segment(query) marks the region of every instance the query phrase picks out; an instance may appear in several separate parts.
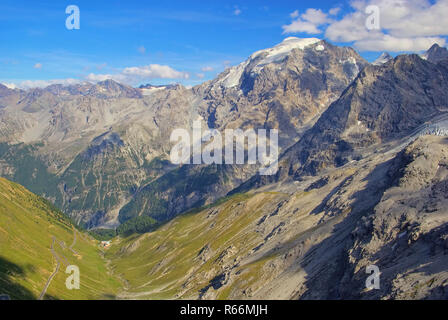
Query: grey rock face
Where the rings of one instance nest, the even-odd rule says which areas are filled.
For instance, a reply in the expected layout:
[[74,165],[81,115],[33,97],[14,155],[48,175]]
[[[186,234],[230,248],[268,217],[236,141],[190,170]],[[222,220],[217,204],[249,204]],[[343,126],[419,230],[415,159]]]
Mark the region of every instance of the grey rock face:
[[425,58],[429,61],[435,63],[436,63],[443,60],[448,59],[448,51],[445,47],[441,47],[437,44],[435,44],[422,56]]
[[195,88],[196,92],[204,98],[199,105],[200,112],[207,121],[209,126],[221,129],[238,126],[243,129],[253,126],[260,128],[280,128],[280,145],[289,145],[303,130],[304,126],[326,109],[331,102],[337,99],[342,92],[347,86],[368,63],[357,54],[353,49],[337,47],[318,39],[302,48],[300,39],[289,39],[274,48],[263,50],[254,54],[240,65],[230,68],[212,81]]
[[369,66],[364,69],[337,101],[333,103],[312,128],[303,136],[301,140],[286,153],[284,157],[289,157],[290,166],[288,170],[292,174],[298,176],[302,174],[314,174],[328,166],[340,166],[353,159],[356,154],[355,149],[363,148],[405,136],[431,118],[448,110],[448,74],[445,67],[428,62],[415,55],[404,55],[396,58],[393,62],[380,66]]

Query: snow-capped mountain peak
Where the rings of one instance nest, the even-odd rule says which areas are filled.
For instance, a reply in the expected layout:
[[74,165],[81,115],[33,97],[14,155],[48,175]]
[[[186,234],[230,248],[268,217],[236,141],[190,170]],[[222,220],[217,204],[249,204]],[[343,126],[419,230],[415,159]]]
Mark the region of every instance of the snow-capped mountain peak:
[[[228,71],[221,80],[221,84],[225,87],[230,88],[238,85],[242,75],[247,66],[252,63],[252,73],[258,73],[265,65],[282,61],[292,50],[297,49],[302,50],[321,41],[319,38],[304,38],[288,37],[276,46],[258,51],[252,54],[247,60],[236,66],[229,68]],[[324,50],[324,46],[320,46],[317,50],[320,51]]]
[[387,52],[383,52],[373,63],[373,65],[377,65],[375,66],[381,65],[393,59],[393,57]]

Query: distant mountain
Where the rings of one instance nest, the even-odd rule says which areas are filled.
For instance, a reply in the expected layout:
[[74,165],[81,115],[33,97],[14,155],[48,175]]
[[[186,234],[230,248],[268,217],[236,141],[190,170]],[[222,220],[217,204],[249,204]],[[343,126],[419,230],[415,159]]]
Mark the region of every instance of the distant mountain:
[[385,63],[391,60],[393,60],[393,57],[389,54],[390,53],[384,52],[371,64],[376,65],[380,65]]
[[304,126],[336,100],[346,87],[368,63],[356,53],[353,49],[334,46],[318,39],[309,39],[287,38],[283,42],[272,48],[261,50],[251,55],[247,60],[236,66],[229,68],[214,79],[193,89],[196,94],[204,98],[199,104],[200,112],[210,127],[223,129],[230,124],[237,125],[243,129],[251,126],[271,128],[282,128],[280,135],[281,144],[286,145],[292,143],[291,137],[295,137],[300,134]]
[[0,83],[0,96],[3,97],[9,95],[14,91],[10,89],[4,85]]
[[[256,52],[244,62],[223,72],[217,78],[190,89],[180,85],[131,87],[109,80],[94,84],[84,83],[66,86],[53,85],[43,89],[28,90],[6,103],[0,118],[0,142],[25,145],[5,146],[0,158],[0,173],[49,198],[76,220],[90,227],[100,225],[115,226],[139,212],[165,219],[201,203],[214,201],[254,174],[257,168],[252,166],[218,168],[185,168],[180,172],[162,177],[174,167],[166,164],[171,146],[169,139],[173,127],[191,129],[193,121],[200,119],[203,125],[221,130],[228,128],[280,128],[280,147],[284,148],[296,142],[304,131],[314,123],[320,114],[335,100],[368,63],[351,48],[341,48],[317,39],[288,38],[277,46]],[[168,203],[161,208],[167,211],[162,214],[146,201],[141,201],[149,189],[156,199],[155,203]],[[180,179],[177,183],[191,186],[180,194],[169,186],[173,175]],[[100,148],[96,142],[98,137],[115,137]],[[24,165],[35,175],[22,175]],[[200,182],[205,180],[212,184],[205,190]],[[200,178],[195,174],[199,169],[206,175]],[[164,183],[154,183],[160,177]],[[221,178],[213,177],[218,171]],[[126,210],[119,212],[127,203]],[[53,183],[46,183],[49,178]]]
[[314,126],[305,132],[300,140],[286,151],[279,159],[279,171],[276,176],[268,177],[254,176],[232,192],[244,192],[254,188],[287,178],[301,180],[305,177],[319,175],[332,168],[341,167],[349,163],[361,160],[369,153],[395,141],[415,135],[419,130],[426,131],[426,125],[437,122],[439,117],[443,117],[448,110],[448,65],[442,62],[435,64],[420,58],[418,55],[401,55],[388,63],[377,66],[371,65],[364,68],[338,99],[324,112]]
[[[210,128],[216,128],[222,131],[228,128],[239,128],[243,130],[250,128],[275,128],[279,130],[280,137],[279,142],[281,148],[289,146],[299,138],[307,126],[311,126],[322,111],[343,92],[346,87],[368,63],[351,48],[341,48],[317,39],[308,39],[288,38],[277,46],[254,53],[246,61],[223,72],[216,78],[192,89],[194,95],[192,104]],[[257,166],[185,166],[161,177],[138,191],[132,199],[120,212],[121,217],[127,219],[143,214],[155,216],[160,220],[169,219],[186,210],[215,201],[242,183],[256,172]]]
[[104,99],[111,98],[141,98],[142,96],[139,90],[126,85],[121,84],[113,80],[109,79],[98,83],[90,88],[87,94],[94,96],[98,98],[106,98]]
[[22,90],[16,89],[11,89],[4,85],[0,83],[0,109],[14,103],[19,100],[22,96],[24,94]]
[[328,166],[341,166],[349,161],[357,159],[357,149],[366,148],[374,144],[384,143],[407,135],[424,123],[434,117],[448,111],[448,70],[444,67],[422,60],[418,55],[402,55],[394,59],[393,63],[377,66],[368,66],[361,72],[357,78],[345,91],[338,100],[333,103],[317,122],[314,127],[307,132],[298,143],[288,151],[286,157],[290,156],[290,166],[288,170],[296,175],[307,174],[315,174]]
[[139,89],[155,89],[168,88],[172,88],[176,86],[177,86],[177,84],[163,85],[155,85],[149,84],[139,85]]
[[443,47],[440,47],[438,44],[434,44],[427,52],[423,54],[424,58],[431,62],[436,63],[443,60],[448,59],[448,49]]

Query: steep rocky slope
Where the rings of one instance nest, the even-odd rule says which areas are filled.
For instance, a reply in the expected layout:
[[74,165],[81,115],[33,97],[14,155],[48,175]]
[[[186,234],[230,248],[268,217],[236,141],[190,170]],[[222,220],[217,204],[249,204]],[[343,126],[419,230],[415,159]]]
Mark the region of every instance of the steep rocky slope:
[[207,120],[209,125],[214,128],[237,127],[243,129],[248,127],[263,128],[280,128],[281,133],[280,138],[287,144],[293,141],[305,124],[326,109],[330,103],[338,98],[341,93],[347,86],[368,63],[351,48],[339,47],[318,39],[307,39],[287,38],[277,46],[254,53],[244,62],[237,66],[228,69],[214,80],[205,83],[195,89],[203,99],[200,104],[201,113]]
[[[447,137],[422,136],[403,151],[370,156],[358,163],[331,170],[324,176],[306,179],[300,183],[276,184],[244,194],[237,194],[212,206],[176,218],[155,232],[123,239],[109,252],[114,272],[127,280],[128,285],[119,296],[126,299],[169,298],[230,299],[397,299],[446,298],[448,293],[448,274],[446,270],[448,247],[446,236],[447,213],[446,208],[446,167],[448,144]],[[377,265],[381,271],[380,290],[367,290],[365,284],[367,278],[366,267],[370,265]]]
[[343,93],[339,99],[330,105],[312,128],[305,132],[300,140],[286,151],[279,159],[280,170],[276,177],[266,178],[255,176],[236,191],[247,190],[256,185],[266,184],[273,180],[280,180],[288,176],[298,180],[307,175],[316,175],[331,167],[338,167],[352,161],[358,161],[367,154],[377,151],[405,137],[413,135],[425,127],[429,127],[445,116],[448,109],[448,78],[447,59],[434,64],[415,55],[402,55],[380,66],[367,66]]
[[431,62],[435,63],[448,59],[448,49],[443,47],[441,47],[437,44],[434,44],[429,50],[422,55],[423,58],[426,59]]
[[295,154],[291,160],[294,164],[288,169],[296,175],[304,173],[315,173],[322,168],[328,165],[337,166],[352,160],[356,155],[356,149],[364,148],[376,144],[384,143],[407,135],[425,122],[436,116],[448,111],[448,70],[444,66],[431,63],[421,59],[416,55],[403,55],[382,66],[370,66],[364,69],[357,78],[347,89],[338,101],[333,103],[312,129],[306,133],[299,143],[291,148],[290,152]]
[[[447,255],[446,168],[448,145],[447,137],[447,59],[435,63],[415,55],[404,55],[377,66],[367,66],[353,82],[296,144],[289,148],[280,159],[280,171],[276,176],[263,178],[257,175],[232,192],[232,196],[213,205],[179,217],[154,232],[121,240],[110,254],[115,272],[127,280],[129,285],[119,296],[123,298],[143,299],[147,298],[252,299],[446,299],[448,291]],[[367,266],[376,265],[380,272],[380,290],[366,289]]]

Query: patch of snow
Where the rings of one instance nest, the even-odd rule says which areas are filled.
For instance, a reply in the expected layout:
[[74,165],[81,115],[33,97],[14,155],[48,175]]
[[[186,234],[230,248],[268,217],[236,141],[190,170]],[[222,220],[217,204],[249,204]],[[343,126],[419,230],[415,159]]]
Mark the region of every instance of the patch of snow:
[[381,54],[372,64],[376,66],[381,65],[393,59],[393,57],[388,54],[390,53],[385,52]]
[[154,93],[155,92],[160,91],[166,89],[166,87],[162,86],[160,87],[154,87],[147,89],[146,88],[140,89],[142,93],[142,95],[147,96],[148,96]]
[[249,59],[235,67],[231,67],[228,72],[220,81],[224,87],[230,88],[238,85],[245,69],[250,63],[256,59],[258,59],[256,65],[252,68],[251,74],[255,74],[262,70],[265,65],[278,62],[284,59],[292,50],[297,49],[302,50],[320,41],[318,38],[304,38],[288,37],[279,44],[271,48],[260,50],[251,55]]
[[354,57],[350,57],[344,60],[339,60],[339,63],[342,64],[348,64],[352,65],[353,69],[352,80],[357,76],[360,70],[360,69],[355,58]]
[[242,75],[245,69],[249,62],[247,61],[242,63],[237,66],[232,67],[227,71],[229,71],[227,75],[220,81],[222,81],[222,85],[227,88],[233,87],[238,85]]
[[284,40],[279,44],[271,48],[266,49],[258,51],[251,55],[250,60],[253,60],[260,57],[262,55],[264,55],[257,64],[254,69],[254,72],[261,70],[265,65],[283,60],[292,50],[297,49],[302,50],[320,41],[320,39],[314,38],[304,38],[302,39],[294,37],[289,37]]
[[317,51],[321,51],[325,50],[325,47],[323,45],[320,45],[316,46],[315,50]]
[[287,54],[294,49],[298,49],[302,50],[309,46],[314,44],[320,41],[320,39],[314,38],[304,38],[302,39],[294,37],[290,37],[285,39],[279,44],[271,48],[266,49],[258,51],[251,55],[252,60],[264,53],[267,53],[267,55],[264,59],[267,61],[275,61],[283,58]]
[[3,84],[5,86],[9,89],[16,89],[17,87],[15,84],[11,83],[0,83]]

